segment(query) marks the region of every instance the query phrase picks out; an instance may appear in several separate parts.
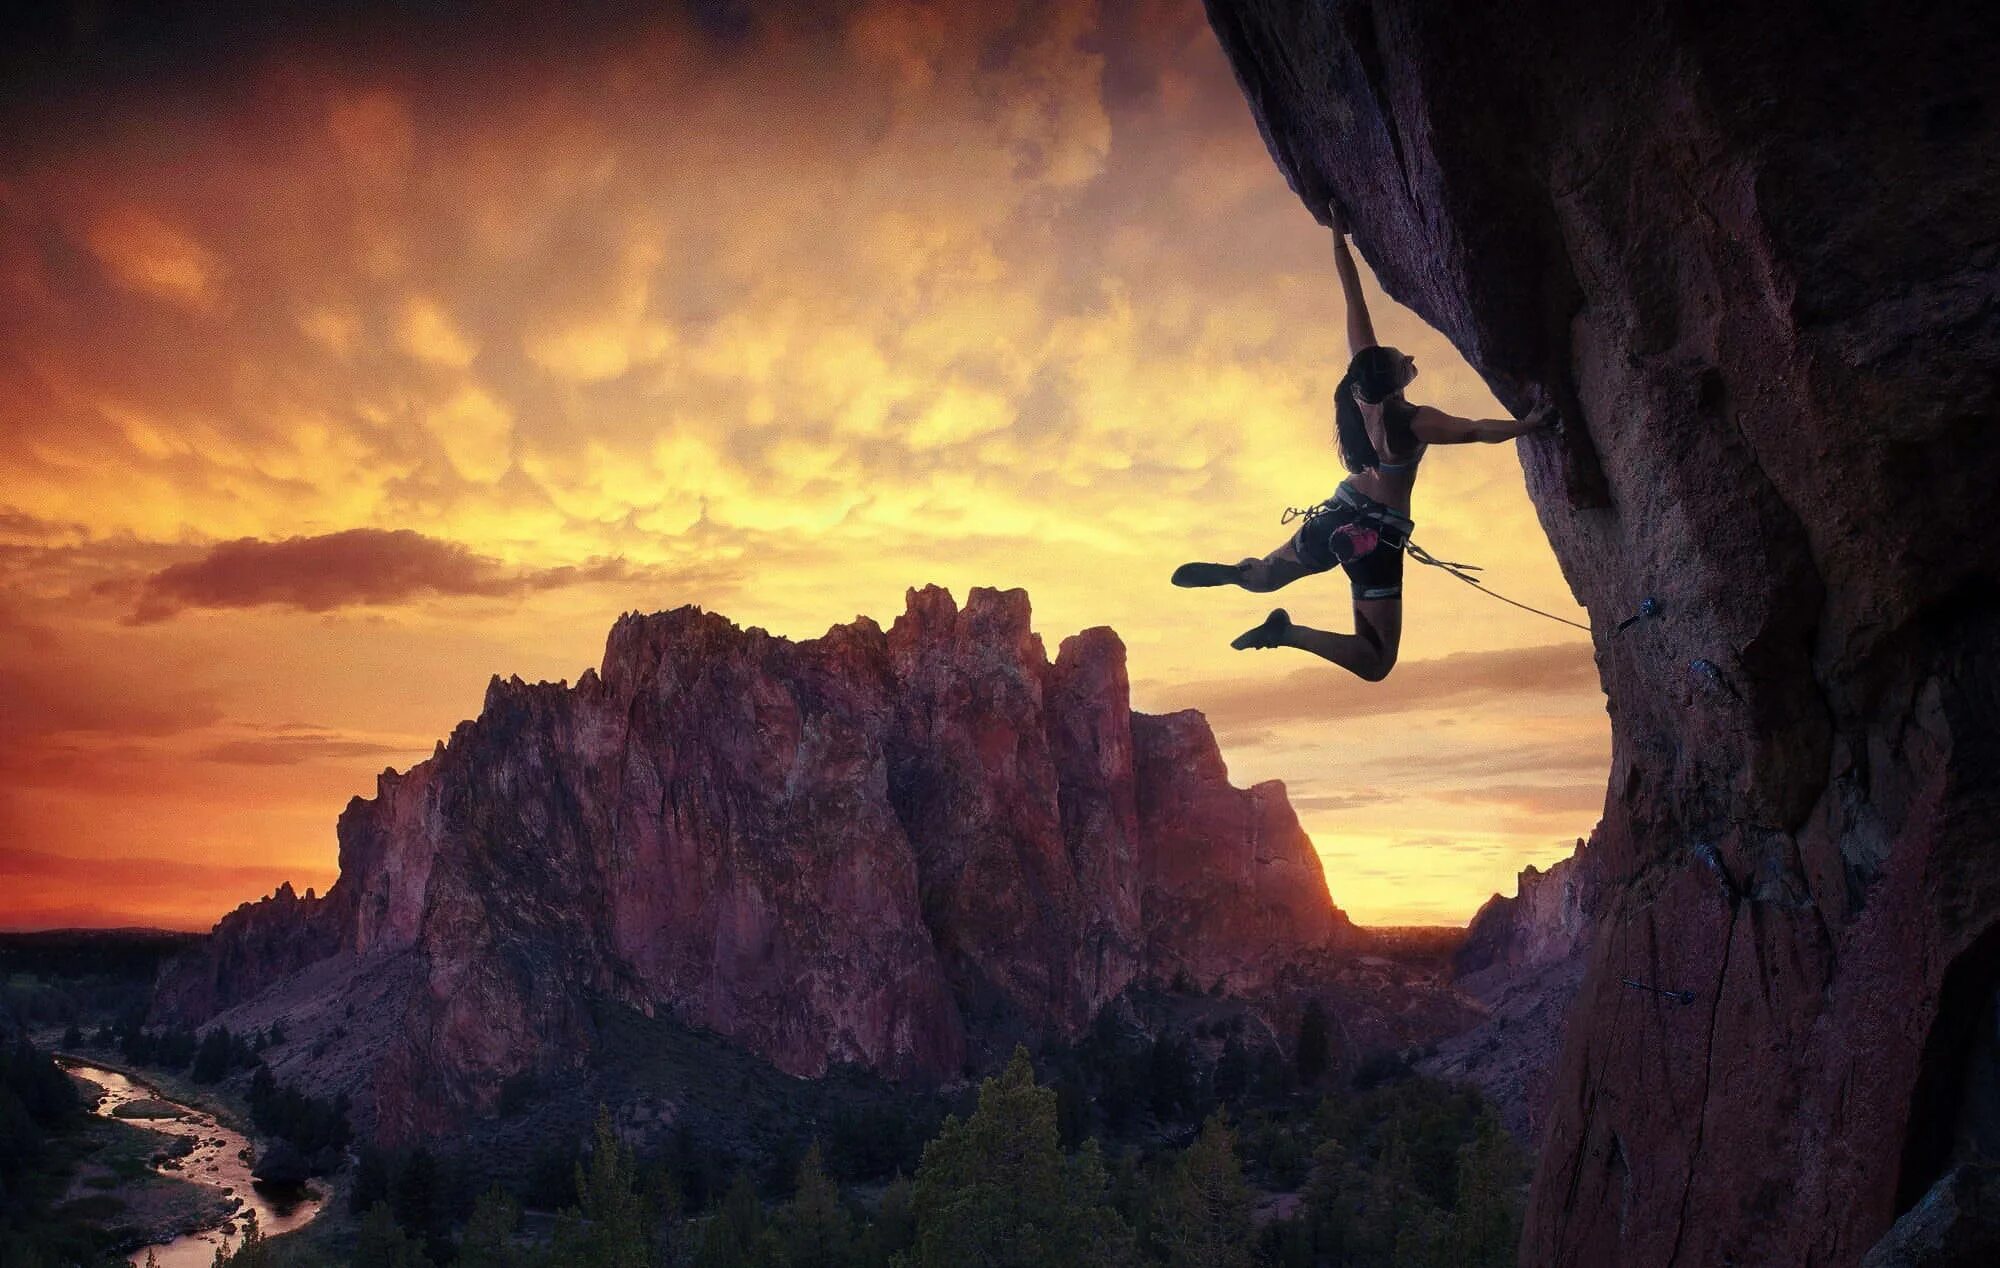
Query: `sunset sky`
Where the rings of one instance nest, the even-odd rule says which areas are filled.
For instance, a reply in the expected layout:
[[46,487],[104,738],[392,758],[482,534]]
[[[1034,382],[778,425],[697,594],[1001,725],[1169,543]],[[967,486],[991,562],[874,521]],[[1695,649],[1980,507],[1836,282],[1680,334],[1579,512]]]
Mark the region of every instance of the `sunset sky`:
[[[1227,641],[1271,606],[1265,596],[1169,587],[1175,563],[1261,554],[1285,539],[1278,513],[1332,491],[1331,390],[1346,356],[1329,242],[1274,168],[1202,13],[1188,3],[764,6],[475,30],[365,15],[137,34],[87,26],[49,36],[63,56],[9,64],[0,168],[0,927],[152,923],[196,928],[286,879],[323,888],[334,879],[337,812],[476,711],[489,675],[575,679],[620,611],[694,604],[797,638],[867,613],[888,624],[912,584],[1025,586],[1046,643],[1103,623],[1126,640],[1136,708],[1207,711],[1238,783],[1281,777],[1325,861],[1334,898],[1362,922],[1460,922],[1525,864],[1561,857],[1598,817],[1610,738],[1587,637],[1413,568],[1400,668],[1373,686],[1296,652],[1236,653]],[[1527,499],[1511,445],[1433,451],[1417,491],[1418,539],[1524,601],[1578,615]],[[1500,411],[1448,344],[1376,294],[1376,329],[1422,364],[1409,396],[1464,414]],[[1349,629],[1347,585],[1337,577],[1303,581],[1280,600],[1303,622]]]

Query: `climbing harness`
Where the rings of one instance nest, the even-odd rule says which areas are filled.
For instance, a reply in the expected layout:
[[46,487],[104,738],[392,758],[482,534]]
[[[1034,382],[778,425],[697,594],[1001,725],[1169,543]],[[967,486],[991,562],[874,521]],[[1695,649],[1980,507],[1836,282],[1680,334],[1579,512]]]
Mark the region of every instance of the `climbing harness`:
[[1645,983],[1627,977],[1620,980],[1628,987],[1655,994],[1675,1001],[1683,1005],[1690,1005],[1696,1000],[1696,993],[1690,990],[1674,990]]
[[1664,609],[1657,599],[1649,596],[1642,600],[1636,613],[1623,621],[1614,629],[1614,633],[1621,633],[1641,620],[1658,618]]
[[1589,626],[1520,602],[1489,588],[1483,580],[1469,574],[1484,571],[1480,566],[1438,558],[1410,539],[1415,524],[1412,520],[1364,499],[1343,483],[1332,498],[1310,507],[1286,507],[1280,523],[1289,525],[1294,519],[1304,519],[1307,523],[1344,505],[1358,512],[1359,518],[1375,525],[1382,543],[1403,550],[1407,558],[1442,570],[1489,596],[1515,607],[1591,634]]

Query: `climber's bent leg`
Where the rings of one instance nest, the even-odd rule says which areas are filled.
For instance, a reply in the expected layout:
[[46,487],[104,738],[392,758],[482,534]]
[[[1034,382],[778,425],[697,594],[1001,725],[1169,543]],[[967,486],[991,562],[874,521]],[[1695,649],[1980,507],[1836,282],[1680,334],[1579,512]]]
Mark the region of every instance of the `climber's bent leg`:
[[[1393,643],[1385,653],[1380,642],[1379,627],[1374,619],[1364,621],[1357,603],[1357,625],[1361,633],[1345,634],[1290,623],[1281,645],[1298,648],[1319,656],[1370,682],[1382,681],[1393,666],[1395,657]],[[1391,601],[1381,605],[1396,609],[1400,604]]]
[[1399,652],[1402,617],[1401,587],[1403,566],[1402,552],[1390,546],[1378,546],[1361,555],[1344,561],[1354,595],[1355,634],[1342,634],[1288,623],[1280,645],[1296,647],[1318,655],[1373,683],[1383,680],[1394,667]]
[[1399,597],[1382,599],[1357,599],[1354,603],[1356,633],[1374,648],[1377,657],[1371,672],[1360,675],[1371,681],[1381,681],[1394,667],[1398,658],[1402,618],[1402,603]]

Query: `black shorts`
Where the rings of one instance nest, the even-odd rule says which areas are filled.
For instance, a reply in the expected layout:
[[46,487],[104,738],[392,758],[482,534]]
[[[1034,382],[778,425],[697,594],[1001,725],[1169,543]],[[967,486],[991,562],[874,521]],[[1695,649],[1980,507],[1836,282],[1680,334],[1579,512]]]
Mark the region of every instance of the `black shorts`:
[[[1409,521],[1391,509],[1356,495],[1362,506],[1343,500],[1308,518],[1294,537],[1290,548],[1303,562],[1323,572],[1338,565],[1347,572],[1355,600],[1400,599],[1404,566],[1402,543],[1407,540]],[[1386,525],[1381,518],[1384,512],[1391,518]]]

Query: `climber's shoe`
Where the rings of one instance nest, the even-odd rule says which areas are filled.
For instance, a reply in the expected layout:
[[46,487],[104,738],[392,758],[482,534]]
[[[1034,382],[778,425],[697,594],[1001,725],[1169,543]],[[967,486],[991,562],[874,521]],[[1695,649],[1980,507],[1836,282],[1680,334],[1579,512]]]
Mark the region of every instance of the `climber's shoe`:
[[1238,650],[1275,648],[1285,645],[1284,641],[1291,627],[1291,621],[1285,609],[1277,608],[1271,611],[1264,622],[1240,635],[1232,641],[1231,646]]
[[1241,565],[1199,562],[1192,562],[1180,565],[1171,576],[1172,585],[1185,588],[1196,588],[1235,584],[1241,580]]

